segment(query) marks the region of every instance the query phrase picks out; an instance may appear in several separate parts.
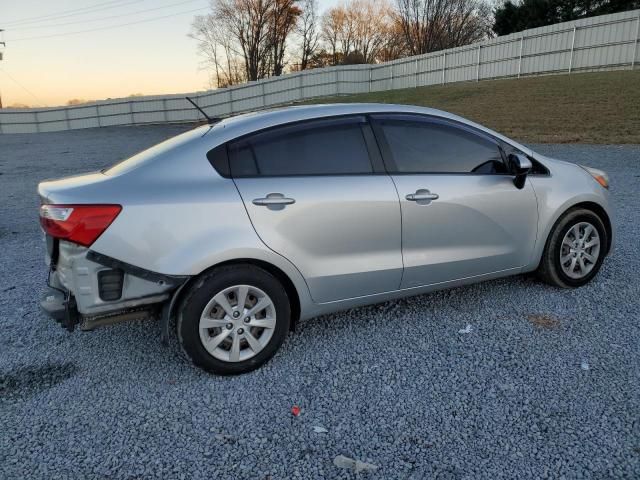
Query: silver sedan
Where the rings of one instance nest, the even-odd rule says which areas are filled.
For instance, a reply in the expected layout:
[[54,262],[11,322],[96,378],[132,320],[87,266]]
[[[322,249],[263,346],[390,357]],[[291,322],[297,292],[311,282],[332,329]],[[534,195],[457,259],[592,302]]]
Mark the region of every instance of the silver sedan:
[[612,246],[614,234],[606,173],[601,171],[544,157],[504,136],[462,118],[440,111],[412,106],[353,104],[293,107],[234,117],[198,128],[164,142],[100,172],[39,183],[40,217],[47,244],[50,288],[40,303],[47,313],[68,328],[92,329],[100,325],[152,317],[160,320],[163,339],[175,331],[184,350],[198,366],[215,373],[232,374],[250,371],[271,358],[298,321],[338,310],[536,270],[542,280],[562,288],[580,287],[593,279]]

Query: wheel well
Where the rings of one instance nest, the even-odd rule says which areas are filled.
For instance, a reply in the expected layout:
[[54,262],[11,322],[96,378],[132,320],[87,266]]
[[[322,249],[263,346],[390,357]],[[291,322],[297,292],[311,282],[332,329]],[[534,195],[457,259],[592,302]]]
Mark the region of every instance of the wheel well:
[[574,205],[569,209],[567,211],[574,209],[579,208],[590,210],[600,217],[605,227],[607,235],[607,242],[605,254],[608,254],[612,243],[612,228],[611,221],[608,215],[604,209],[599,204],[592,202],[584,202]]
[[174,305],[179,305],[182,300],[183,295],[189,290],[189,286],[204,274],[216,268],[223,266],[247,264],[256,266],[270,273],[280,281],[284,288],[290,300],[291,314],[291,322],[290,329],[294,330],[297,323],[300,317],[300,300],[296,289],[290,278],[279,268],[267,262],[255,259],[246,258],[248,259],[236,259],[219,263],[210,267],[198,275],[193,276],[178,293],[179,297]]
[[568,208],[558,217],[548,233],[545,243],[544,248],[539,260],[537,269],[539,268],[544,256],[544,251],[546,248],[556,226],[566,214],[572,210],[579,209],[584,209],[592,211],[602,219],[607,235],[607,242],[605,255],[609,253],[612,241],[611,234],[612,236],[612,227],[610,219],[606,212],[599,204],[592,202],[584,202],[572,205]]

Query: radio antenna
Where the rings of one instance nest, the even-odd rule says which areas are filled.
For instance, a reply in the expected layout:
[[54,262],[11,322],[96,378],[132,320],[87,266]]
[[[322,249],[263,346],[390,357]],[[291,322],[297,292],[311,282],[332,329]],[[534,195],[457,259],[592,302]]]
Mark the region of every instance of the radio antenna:
[[213,124],[218,122],[222,119],[214,117],[211,117],[199,106],[189,97],[187,95],[186,100],[187,100],[198,110],[199,110],[206,119],[209,124]]

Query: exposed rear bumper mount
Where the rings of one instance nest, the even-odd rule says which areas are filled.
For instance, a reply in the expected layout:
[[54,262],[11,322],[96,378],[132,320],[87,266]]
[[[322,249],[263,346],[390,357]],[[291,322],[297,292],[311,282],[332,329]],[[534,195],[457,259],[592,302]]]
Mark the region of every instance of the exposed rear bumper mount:
[[61,290],[49,287],[43,295],[41,299],[40,304],[42,311],[59,323],[70,332],[74,330],[76,325],[80,323],[79,316],[75,299],[69,292],[65,292]]
[[189,276],[169,275],[151,271],[129,264],[71,243],[62,241],[58,246],[58,261],[51,265],[47,282],[48,288],[41,300],[41,309],[68,330],[73,331],[78,324],[81,330],[92,330],[99,326],[129,321],[151,318],[163,318],[163,339],[166,328],[163,312],[169,313],[170,309],[162,307],[172,306],[175,301],[176,293],[188,281]]
[[110,325],[123,322],[148,319],[154,315],[158,309],[156,304],[151,304],[136,308],[130,308],[101,315],[90,317],[82,316],[78,311],[75,298],[71,293],[50,287],[47,290],[43,295],[40,302],[41,310],[70,332],[74,331],[76,326],[80,325],[81,330],[87,331],[103,325]]
[[183,284],[190,276],[171,275],[167,275],[147,270],[99,253],[89,249],[86,254],[86,259],[104,266],[114,269],[119,269],[131,275],[148,281],[166,285],[170,287],[177,287]]

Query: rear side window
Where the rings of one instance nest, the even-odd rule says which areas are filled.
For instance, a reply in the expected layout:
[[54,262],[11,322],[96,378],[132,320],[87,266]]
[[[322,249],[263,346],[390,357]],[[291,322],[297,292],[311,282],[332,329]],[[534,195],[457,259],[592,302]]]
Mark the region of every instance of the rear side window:
[[385,119],[378,122],[388,146],[387,155],[392,165],[387,166],[395,173],[460,173],[497,174],[508,173],[498,145],[488,138],[456,126],[435,122]]
[[246,138],[229,146],[229,160],[232,176],[237,178],[263,176],[321,175],[364,174],[372,173],[372,167],[362,129],[362,122],[354,121],[330,122],[325,120],[280,128]]

